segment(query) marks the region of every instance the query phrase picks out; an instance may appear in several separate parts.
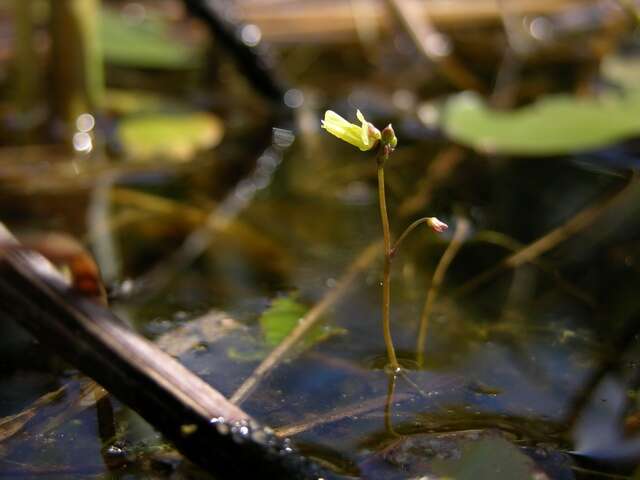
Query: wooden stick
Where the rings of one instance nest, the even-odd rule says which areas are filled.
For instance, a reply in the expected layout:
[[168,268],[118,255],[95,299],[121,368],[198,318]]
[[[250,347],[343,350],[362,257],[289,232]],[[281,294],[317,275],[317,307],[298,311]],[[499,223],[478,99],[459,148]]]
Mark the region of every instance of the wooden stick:
[[43,256],[4,241],[0,256],[0,319],[16,319],[39,340],[86,374],[92,377],[137,412],[172,441],[187,458],[209,471],[224,478],[251,478],[258,472],[266,478],[307,478],[328,477],[319,468],[294,451],[287,440],[278,439],[268,428],[260,426],[248,415],[177,361],[131,330],[107,309],[76,293]]

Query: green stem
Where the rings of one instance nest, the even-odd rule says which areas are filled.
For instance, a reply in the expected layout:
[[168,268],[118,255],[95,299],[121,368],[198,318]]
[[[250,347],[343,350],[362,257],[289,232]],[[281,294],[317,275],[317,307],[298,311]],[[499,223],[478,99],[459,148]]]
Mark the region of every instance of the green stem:
[[36,82],[38,73],[36,55],[33,40],[33,5],[31,1],[18,0],[14,0],[16,21],[16,56],[17,60],[16,69],[16,103],[19,111],[23,114],[27,114],[36,102]]
[[50,0],[52,16],[53,58],[53,83],[55,91],[54,107],[56,115],[65,122],[69,131],[73,132],[75,120],[79,114],[87,112],[93,113],[100,109],[104,87],[104,70],[99,31],[100,0]]
[[396,253],[404,239],[416,228],[423,223],[428,223],[431,217],[424,217],[415,221],[407,227],[398,239],[393,245],[391,249],[391,257],[395,256]]
[[395,352],[391,335],[390,322],[390,277],[392,254],[390,229],[386,202],[384,172],[384,163],[388,159],[390,151],[388,147],[382,146],[378,155],[377,161],[378,189],[379,202],[381,222],[383,231],[384,253],[384,263],[382,287],[382,312],[383,334],[390,366],[393,371],[397,371],[400,367]]
[[437,266],[432,279],[431,284],[428,290],[420,321],[419,331],[416,349],[417,353],[417,364],[423,368],[425,359],[424,354],[428,330],[429,320],[436,299],[448,268],[460,249],[470,229],[470,224],[465,218],[459,218],[456,223],[456,228],[453,236],[450,242],[442,256]]

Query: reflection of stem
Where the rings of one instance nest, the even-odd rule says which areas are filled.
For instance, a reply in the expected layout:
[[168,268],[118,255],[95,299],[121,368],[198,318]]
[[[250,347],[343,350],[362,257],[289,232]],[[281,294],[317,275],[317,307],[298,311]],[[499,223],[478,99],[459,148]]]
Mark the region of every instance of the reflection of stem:
[[[542,271],[542,272],[552,276],[555,280],[560,288],[570,295],[580,300],[590,306],[595,307],[596,303],[592,296],[564,278],[556,268],[549,262],[544,261],[544,259],[535,259],[530,262]],[[476,234],[473,239],[474,242],[485,242],[489,244],[504,248],[513,252],[521,250],[524,246],[521,242],[503,233],[489,230],[485,230]]]
[[397,437],[397,433],[394,431],[391,418],[391,409],[394,397],[395,388],[397,377],[395,372],[388,376],[388,386],[387,395],[384,412],[384,419],[386,432]]
[[399,366],[395,352],[391,335],[389,314],[390,312],[390,273],[392,256],[391,241],[388,214],[386,204],[384,176],[384,164],[389,156],[389,148],[382,146],[377,160],[378,170],[378,190],[381,221],[383,231],[384,253],[384,266],[382,286],[382,312],[383,334],[390,366],[394,372],[399,369]]
[[418,337],[416,349],[417,353],[417,361],[420,367],[424,365],[424,351],[427,335],[429,317],[433,308],[434,303],[447,270],[462,245],[467,234],[470,228],[469,222],[465,219],[459,218],[456,223],[456,228],[452,239],[441,258],[435,270],[431,284],[428,291],[426,300],[421,317]]

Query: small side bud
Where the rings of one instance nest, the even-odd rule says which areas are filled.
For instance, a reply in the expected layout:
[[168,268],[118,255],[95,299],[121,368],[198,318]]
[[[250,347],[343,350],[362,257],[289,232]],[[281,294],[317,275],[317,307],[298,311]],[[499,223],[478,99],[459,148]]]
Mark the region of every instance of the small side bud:
[[427,221],[427,222],[429,226],[434,232],[441,233],[447,230],[448,229],[448,225],[435,217],[430,217]]
[[389,145],[394,150],[397,145],[397,138],[391,124],[390,124],[382,130],[381,135],[381,142],[385,145]]

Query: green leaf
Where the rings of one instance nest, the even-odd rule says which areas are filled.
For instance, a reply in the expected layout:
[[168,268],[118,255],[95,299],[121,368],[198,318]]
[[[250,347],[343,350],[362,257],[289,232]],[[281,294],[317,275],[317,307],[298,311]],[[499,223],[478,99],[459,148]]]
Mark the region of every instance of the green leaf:
[[186,106],[172,98],[163,96],[158,94],[143,90],[133,90],[109,88],[105,94],[105,107],[108,112],[120,116],[144,113],[152,113],[170,110],[184,109]]
[[[286,296],[275,299],[267,310],[260,317],[259,322],[262,329],[266,344],[271,347],[277,346],[297,325],[307,312],[308,308],[297,301],[294,296]],[[340,328],[316,326],[308,333],[302,343],[302,348],[305,349],[336,334],[342,334],[346,331]]]
[[135,24],[129,22],[118,12],[108,8],[103,8],[101,12],[101,31],[105,60],[110,64],[127,67],[177,70],[195,68],[201,52],[177,38],[171,36],[166,22],[159,18],[153,17],[147,19],[141,23]]
[[191,112],[176,114],[149,114],[124,118],[118,126],[118,135],[123,148],[127,154],[137,160],[148,160],[154,158],[167,158],[181,161],[188,160],[197,151],[213,147],[219,143],[223,134],[222,122],[213,114],[202,112]]
[[564,95],[549,96],[531,105],[511,111],[497,111],[490,109],[479,96],[466,92],[451,97],[444,106],[442,125],[445,131],[453,140],[483,152],[532,156],[556,155],[601,148],[611,144],[640,134],[640,88],[623,92],[611,92],[595,98],[585,99]]

